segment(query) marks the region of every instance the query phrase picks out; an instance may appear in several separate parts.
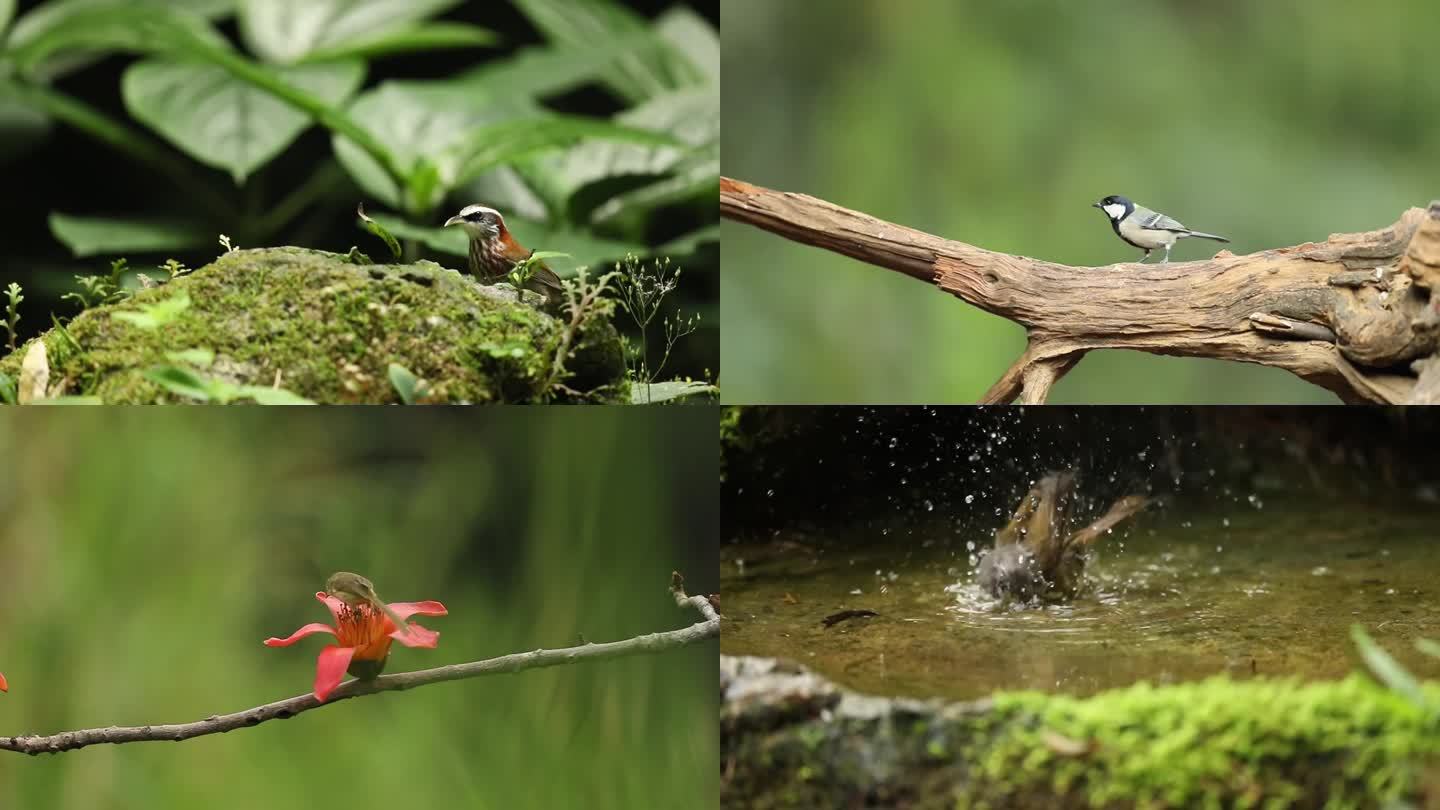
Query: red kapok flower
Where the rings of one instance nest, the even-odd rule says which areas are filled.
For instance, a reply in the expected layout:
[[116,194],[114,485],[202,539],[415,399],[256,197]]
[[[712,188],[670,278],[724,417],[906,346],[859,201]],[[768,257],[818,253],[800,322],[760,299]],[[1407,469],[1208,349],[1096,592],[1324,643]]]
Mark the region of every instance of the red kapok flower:
[[0,692],[4,692],[8,691],[8,685],[3,675],[4,674],[0,674]]
[[434,601],[389,603],[389,607],[404,621],[407,629],[397,628],[389,617],[367,605],[350,606],[324,592],[317,592],[315,597],[329,608],[335,620],[334,626],[318,623],[307,624],[285,639],[269,638],[263,644],[273,647],[288,646],[309,635],[316,633],[328,633],[336,637],[338,643],[328,645],[319,652],[313,693],[322,703],[338,687],[346,672],[363,679],[374,678],[383,671],[390,649],[392,639],[410,647],[435,648],[440,634],[408,621],[411,615],[443,616],[449,613],[441,603]]

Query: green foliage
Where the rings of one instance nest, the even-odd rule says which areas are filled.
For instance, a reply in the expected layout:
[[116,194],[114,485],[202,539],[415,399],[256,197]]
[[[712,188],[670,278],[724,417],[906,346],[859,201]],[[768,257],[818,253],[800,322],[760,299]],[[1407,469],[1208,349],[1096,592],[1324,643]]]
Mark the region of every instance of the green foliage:
[[[243,184],[249,175],[276,157],[312,124],[307,113],[260,87],[219,66],[165,58],[141,61],[127,68],[122,79],[122,93],[127,111],[199,162],[230,172],[237,184]],[[274,77],[310,94],[329,106],[341,105],[360,87],[366,66],[356,59],[273,68]]]
[[6,289],[7,300],[6,307],[6,319],[5,324],[8,336],[7,345],[12,352],[16,349],[16,330],[20,319],[19,306],[24,299],[20,285],[15,282],[11,282]]
[[406,368],[396,363],[388,364],[387,376],[392,384],[404,405],[414,405],[428,393],[429,386],[422,380]]
[[153,331],[176,320],[192,305],[188,293],[182,291],[172,297],[153,304],[141,304],[139,312],[119,311],[110,314],[113,319],[129,323],[141,329]]
[[76,275],[76,279],[79,289],[62,295],[61,300],[74,300],[82,310],[105,304],[114,303],[125,299],[129,294],[123,284],[124,275],[129,271],[127,258],[112,260],[110,272],[107,276],[91,275]]
[[[600,22],[583,38],[556,27],[555,41],[449,80],[386,82],[353,98],[372,58],[447,48],[477,48],[495,43],[495,34],[479,27],[430,19],[457,5],[456,0],[320,0],[299,4],[278,0],[162,2],[158,0],[47,0],[15,22],[9,39],[0,41],[0,122],[10,115],[63,122],[172,179],[194,199],[177,205],[177,214],[144,218],[51,216],[51,232],[78,255],[196,249],[206,234],[243,222],[242,239],[260,241],[287,225],[315,198],[339,187],[334,165],[322,165],[266,208],[274,214],[257,220],[232,194],[212,188],[208,179],[150,137],[87,101],[57,91],[50,83],[75,67],[116,53],[142,56],[124,70],[120,91],[129,116],[201,165],[223,169],[241,187],[317,123],[331,132],[337,163],[371,196],[404,213],[414,224],[429,223],[445,199],[504,187],[488,199],[535,221],[546,233],[571,233],[609,251],[598,258],[613,259],[638,246],[653,214],[664,205],[703,203],[664,192],[667,185],[698,189],[695,169],[718,144],[718,138],[697,138],[689,123],[654,115],[655,95],[700,88],[718,122],[718,71],[711,68],[719,37],[710,25],[688,13],[670,12],[652,27],[611,0],[588,2],[581,11]],[[658,192],[621,201],[633,217],[606,225],[579,201],[580,186],[545,190],[543,209],[516,172],[526,164],[544,187],[542,156],[587,149],[596,142],[627,143],[635,155],[651,155],[641,185],[653,184]],[[600,78],[628,101],[647,105],[610,121],[555,113],[540,104],[541,96]],[[586,183],[597,185],[631,172],[636,162],[587,159]],[[220,33],[211,20],[235,12],[244,52]],[[622,90],[610,78],[632,74],[631,61],[643,62],[642,81]],[[521,9],[552,24],[556,10],[522,2]],[[573,253],[569,245],[536,244]]]
[[[357,214],[361,228],[367,232],[378,237],[384,242],[391,253],[393,260],[398,261],[402,256],[402,250],[396,238],[378,222],[366,215],[362,202],[357,208]],[[365,263],[369,263],[368,256]]]
[[[195,370],[181,365],[165,365],[148,369],[144,374],[146,379],[173,393],[202,402],[212,402],[223,405],[239,399],[251,399],[261,405],[314,405],[312,401],[281,388],[238,384],[219,378],[206,376]],[[213,352],[208,357],[213,361]]]
[[[1370,638],[1361,625],[1357,624],[1351,626],[1351,637],[1362,659],[1371,673],[1382,683],[1422,709],[1427,708],[1427,702],[1419,682],[1397,661]],[[1428,640],[1417,640],[1417,648],[1424,650],[1420,643]]]
[[666,381],[668,382],[650,383],[636,382],[632,384],[631,404],[652,404],[689,398],[700,398],[711,400],[718,395],[719,388],[711,384],[697,381]]
[[75,256],[83,257],[123,251],[140,253],[188,250],[211,244],[211,230],[203,224],[174,218],[150,219],[73,216],[53,211],[48,218],[52,234],[70,249]]
[[509,282],[518,290],[523,290],[526,284],[533,276],[538,265],[544,264],[548,259],[563,258],[571,258],[569,254],[552,251],[534,251],[525,259],[516,263],[506,277]]
[[665,367],[677,342],[695,331],[699,322],[699,314],[687,316],[678,311],[669,312],[662,317],[664,349],[659,362],[652,366],[650,361],[648,337],[651,323],[661,313],[665,299],[678,288],[682,268],[672,265],[669,258],[657,259],[648,266],[634,256],[629,256],[616,268],[619,272],[617,283],[620,304],[631,317],[639,332],[639,346],[631,351],[628,363],[632,382],[646,395],[642,398],[632,396],[632,400],[645,403],[655,402],[652,386]]

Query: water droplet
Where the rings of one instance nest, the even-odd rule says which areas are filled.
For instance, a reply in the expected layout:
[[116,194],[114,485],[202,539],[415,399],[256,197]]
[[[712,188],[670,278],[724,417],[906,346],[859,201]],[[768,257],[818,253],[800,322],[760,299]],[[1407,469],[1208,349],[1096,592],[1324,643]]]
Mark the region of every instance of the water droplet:
[[1310,572],[1314,576],[1323,576],[1330,573],[1330,569],[1325,566],[1317,566]]
[[964,499],[966,504],[970,504],[973,503],[975,496],[972,494],[967,494]]
[[929,499],[925,499],[924,504],[927,511],[933,511],[934,507],[933,503]]
[[772,489],[768,489],[766,493],[767,498],[768,497],[773,497],[774,495],[774,490]]
[[1222,526],[1226,528],[1230,527],[1230,522],[1228,518],[1222,518]]

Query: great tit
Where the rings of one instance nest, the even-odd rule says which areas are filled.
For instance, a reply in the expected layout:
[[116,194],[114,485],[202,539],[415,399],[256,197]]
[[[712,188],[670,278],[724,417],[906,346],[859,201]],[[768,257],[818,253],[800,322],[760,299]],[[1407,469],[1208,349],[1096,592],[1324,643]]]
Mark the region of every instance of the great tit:
[[1124,196],[1110,195],[1091,206],[1101,209],[1109,220],[1116,234],[1125,242],[1145,251],[1142,262],[1149,257],[1152,250],[1162,248],[1166,251],[1162,264],[1167,263],[1171,248],[1179,238],[1194,237],[1229,243],[1229,239],[1217,235],[1191,230],[1176,220],[1165,215],[1135,204]]

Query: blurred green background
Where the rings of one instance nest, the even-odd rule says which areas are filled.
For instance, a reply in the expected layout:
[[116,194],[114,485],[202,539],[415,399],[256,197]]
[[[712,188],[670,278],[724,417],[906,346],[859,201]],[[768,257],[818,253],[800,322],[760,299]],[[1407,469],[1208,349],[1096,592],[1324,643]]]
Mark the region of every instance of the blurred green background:
[[[618,639],[691,625],[701,617],[677,608],[667,589],[672,568],[686,573],[692,593],[716,591],[718,528],[715,410],[507,409],[481,413],[435,411],[422,420],[395,410],[208,414],[195,411],[19,411],[0,421],[0,452],[9,481],[0,490],[0,665],[11,685],[0,698],[0,736],[199,719],[309,692],[322,637],[271,650],[261,642],[330,616],[313,595],[333,569],[366,572],[387,601],[440,600],[451,615],[419,620],[442,635],[434,651],[393,647],[387,672],[414,670],[528,650]],[[36,758],[0,751],[0,808],[295,808],[615,808],[712,806],[717,793],[717,645],[714,641],[661,654],[467,680],[352,700],[259,726],[182,742],[105,745]]]
[[[1221,2],[1082,3],[1030,0],[1003,3],[968,0],[830,0],[824,3],[724,0],[721,17],[724,60],[722,162],[724,175],[783,190],[804,192],[899,223],[992,249],[1076,265],[1101,265],[1138,258],[1090,204],[1107,194],[1122,194],[1201,229],[1229,236],[1238,254],[1390,225],[1403,210],[1440,196],[1440,85],[1431,69],[1434,25],[1433,0]],[[728,221],[723,224],[722,347],[728,362],[726,402],[964,402],[977,400],[1024,348],[1023,329],[911,279]],[[1334,396],[1282,371],[1255,366],[1124,352],[1093,352],[1054,388],[1053,402],[1334,402]],[[1176,246],[1175,260],[1204,259],[1214,244],[1191,240]]]

